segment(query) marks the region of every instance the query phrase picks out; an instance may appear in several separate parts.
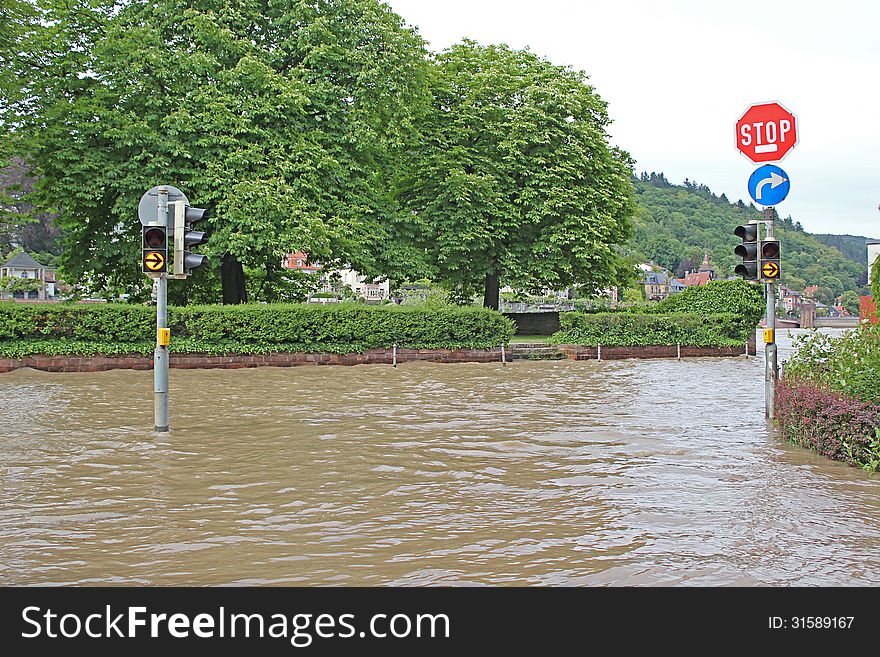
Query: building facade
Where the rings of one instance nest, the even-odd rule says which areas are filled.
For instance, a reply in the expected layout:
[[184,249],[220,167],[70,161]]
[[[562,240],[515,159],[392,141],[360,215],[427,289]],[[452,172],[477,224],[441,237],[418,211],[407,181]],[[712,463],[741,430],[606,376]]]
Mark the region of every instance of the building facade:
[[381,301],[390,298],[390,281],[373,282],[353,269],[345,268],[333,271],[326,271],[320,263],[309,262],[308,255],[302,252],[296,252],[287,255],[282,262],[283,267],[320,277],[320,291],[326,293],[335,292],[337,286],[350,288],[355,295],[369,301]]
[[6,261],[0,269],[0,277],[10,279],[17,279],[32,282],[33,289],[13,291],[5,289],[0,289],[0,299],[10,299],[15,298],[45,300],[54,297],[56,293],[55,284],[55,271],[41,264],[28,254],[23,252],[16,255]]

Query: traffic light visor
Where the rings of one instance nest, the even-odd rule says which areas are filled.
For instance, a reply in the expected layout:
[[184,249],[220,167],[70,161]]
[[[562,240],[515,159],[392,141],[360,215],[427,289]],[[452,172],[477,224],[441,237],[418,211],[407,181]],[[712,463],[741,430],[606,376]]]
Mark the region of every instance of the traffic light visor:
[[167,244],[166,239],[166,233],[164,228],[160,227],[152,227],[144,229],[143,238],[144,247],[154,249],[161,248],[165,248]]
[[758,224],[747,224],[738,226],[734,229],[734,234],[739,237],[745,242],[752,242],[757,241],[758,233]]
[[753,280],[757,278],[757,263],[753,262],[745,262],[737,265],[734,269],[734,273],[742,277],[747,280]]
[[734,254],[748,261],[752,260],[756,260],[758,248],[756,243],[743,242],[745,243],[736,246],[734,250]]
[[208,218],[209,214],[207,209],[198,208],[187,206],[185,212],[185,220],[189,223],[195,223]]

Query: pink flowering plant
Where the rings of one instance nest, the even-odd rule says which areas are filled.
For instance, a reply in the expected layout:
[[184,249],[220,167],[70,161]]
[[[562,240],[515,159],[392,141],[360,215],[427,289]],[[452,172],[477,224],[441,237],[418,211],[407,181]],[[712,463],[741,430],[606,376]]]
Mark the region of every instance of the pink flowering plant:
[[798,352],[786,365],[784,378],[778,383],[776,394],[776,415],[782,435],[793,443],[816,450],[820,454],[875,472],[880,468],[880,327],[865,325],[838,339],[816,332],[797,340]]

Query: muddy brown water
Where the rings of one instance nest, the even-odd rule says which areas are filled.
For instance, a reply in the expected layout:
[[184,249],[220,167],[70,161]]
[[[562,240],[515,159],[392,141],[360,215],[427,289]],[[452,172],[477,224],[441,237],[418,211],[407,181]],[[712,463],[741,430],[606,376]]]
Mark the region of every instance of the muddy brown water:
[[152,433],[152,381],[150,372],[117,371],[89,374],[53,374],[24,369],[0,377],[0,584],[567,585],[875,585],[880,579],[880,478],[781,442],[764,419],[761,357],[601,362],[544,361],[484,364],[269,368],[242,370],[171,370],[171,434]]

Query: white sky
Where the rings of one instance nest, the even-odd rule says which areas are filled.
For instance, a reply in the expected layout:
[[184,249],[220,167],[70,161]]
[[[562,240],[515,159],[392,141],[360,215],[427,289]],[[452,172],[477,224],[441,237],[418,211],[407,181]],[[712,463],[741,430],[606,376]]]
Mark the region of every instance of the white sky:
[[801,222],[807,231],[880,236],[880,3],[875,0],[736,0],[583,0],[385,0],[408,24],[417,28],[432,50],[439,51],[465,38],[529,49],[555,63],[585,71],[598,94],[609,104],[612,142],[626,150],[637,160],[636,171],[663,171],[671,182],[679,184],[686,178],[709,186],[714,193],[750,202],[746,181],[757,166],[736,150],[734,124],[750,104],[778,100],[797,116],[799,141],[779,165],[790,175],[791,189],[787,199],[776,206],[778,213]]

